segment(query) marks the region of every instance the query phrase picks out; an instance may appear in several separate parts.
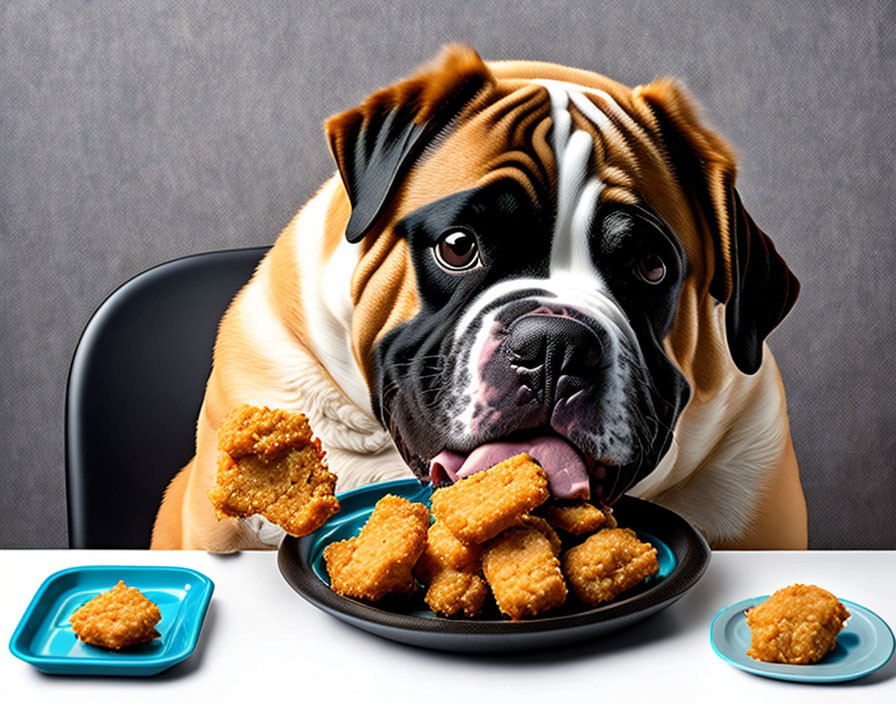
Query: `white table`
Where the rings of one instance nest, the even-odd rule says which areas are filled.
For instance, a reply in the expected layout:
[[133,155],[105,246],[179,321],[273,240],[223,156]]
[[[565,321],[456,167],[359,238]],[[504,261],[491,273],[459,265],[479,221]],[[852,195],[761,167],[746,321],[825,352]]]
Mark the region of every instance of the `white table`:
[[816,583],[845,598],[867,606],[896,627],[896,552],[716,552],[702,580],[675,605],[634,627],[589,644],[545,653],[480,657],[428,651],[387,641],[349,626],[320,611],[291,590],[279,573],[274,552],[246,552],[229,557],[196,552],[0,550],[0,634],[6,644],[40,582],[57,569],[86,564],[166,564],[192,567],[206,573],[217,585],[198,647],[190,659],[153,678],[70,677],[45,675],[3,650],[0,660],[0,700],[6,702],[63,701],[68,704],[98,700],[130,702],[214,702],[229,701],[302,704],[395,702],[471,704],[475,702],[610,704],[632,701],[750,702],[754,704],[832,701],[896,703],[896,656],[879,671],[855,682],[836,685],[803,685],[756,677],[731,667],[716,656],[709,645],[709,624],[718,610],[732,603],[795,582]]

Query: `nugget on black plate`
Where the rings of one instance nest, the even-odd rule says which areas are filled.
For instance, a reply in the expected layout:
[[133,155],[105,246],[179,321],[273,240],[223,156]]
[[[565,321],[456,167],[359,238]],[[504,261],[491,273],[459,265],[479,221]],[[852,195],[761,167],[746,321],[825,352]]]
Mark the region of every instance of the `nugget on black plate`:
[[486,583],[480,574],[477,566],[459,570],[449,568],[438,572],[432,579],[428,587],[424,600],[433,612],[440,615],[449,616],[462,612],[467,616],[472,617],[480,611],[487,596],[488,590]]
[[607,523],[607,515],[602,511],[588,502],[581,500],[575,501],[554,502],[546,506],[545,513],[548,521],[556,528],[569,534],[578,536],[595,532]]
[[424,602],[436,613],[449,616],[461,611],[470,617],[480,610],[487,595],[487,587],[481,576],[480,558],[481,548],[476,544],[466,544],[459,540],[440,522],[435,522],[429,527],[426,546],[414,569],[414,575],[428,587]]
[[411,571],[425,547],[430,515],[426,506],[394,495],[386,495],[377,502],[369,519],[356,537],[330,544],[324,551],[324,557],[333,590],[341,595],[376,601],[389,593],[409,593],[416,587]]
[[471,565],[478,565],[481,552],[481,546],[477,544],[470,544],[460,541],[441,521],[436,521],[428,528],[426,545],[414,569],[414,575],[422,582],[428,584],[434,575],[446,569],[463,569]]
[[492,591],[499,609],[514,620],[529,616],[533,616],[563,604],[567,595],[567,588],[561,572],[560,564],[548,539],[535,526],[513,527],[485,545],[482,557],[483,574]]
[[588,537],[583,543],[568,550],[562,557],[563,572],[577,598],[585,604],[594,605],[611,600],[621,593],[635,586],[659,569],[656,548],[647,543],[639,542],[633,530],[616,528],[602,530]]
[[464,479],[451,486],[436,490],[432,497],[432,508],[437,521],[441,521],[461,541],[469,543],[481,543],[496,536],[506,529],[518,523],[524,515],[548,499],[549,494],[547,474],[527,454],[523,453]]

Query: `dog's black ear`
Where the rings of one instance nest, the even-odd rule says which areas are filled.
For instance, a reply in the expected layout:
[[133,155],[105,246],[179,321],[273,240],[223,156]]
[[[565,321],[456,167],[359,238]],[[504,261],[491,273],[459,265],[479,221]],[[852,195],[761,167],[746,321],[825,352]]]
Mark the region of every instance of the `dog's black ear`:
[[799,282],[777,251],[772,241],[756,224],[747,212],[735,187],[736,169],[733,152],[723,139],[704,126],[692,101],[678,84],[669,79],[662,79],[635,89],[635,95],[647,104],[661,133],[669,164],[687,194],[702,211],[710,229],[715,254],[709,286],[710,295],[726,305],[725,317],[727,342],[733,360],[742,373],[755,374],[762,362],[763,341],[791,310],[799,293]]
[[350,242],[359,242],[375,225],[388,206],[403,175],[433,137],[443,129],[479,91],[494,80],[490,71],[475,51],[469,47],[452,45],[444,48],[435,60],[412,77],[374,93],[360,106],[329,118],[325,125],[330,146],[353,209],[345,233]]

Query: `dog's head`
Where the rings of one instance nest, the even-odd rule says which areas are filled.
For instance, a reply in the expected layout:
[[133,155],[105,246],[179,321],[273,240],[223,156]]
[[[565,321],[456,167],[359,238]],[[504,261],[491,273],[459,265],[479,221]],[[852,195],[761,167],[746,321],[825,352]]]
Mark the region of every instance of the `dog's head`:
[[376,93],[359,107],[329,119],[326,130],[352,208],[344,236],[363,250],[351,284],[356,308],[352,332],[355,353],[368,378],[373,406],[408,465],[420,476],[455,480],[526,449],[544,465],[557,496],[587,496],[609,503],[656,467],[669,447],[678,418],[691,397],[711,395],[731,373],[753,374],[762,362],[763,340],[794,304],[799,285],[768,239],[747,215],[734,188],[735,164],[729,147],[701,123],[689,99],[673,81],[663,80],[630,89],[596,74],[548,64],[509,62],[486,64],[470,49],[451,46],[418,75]]

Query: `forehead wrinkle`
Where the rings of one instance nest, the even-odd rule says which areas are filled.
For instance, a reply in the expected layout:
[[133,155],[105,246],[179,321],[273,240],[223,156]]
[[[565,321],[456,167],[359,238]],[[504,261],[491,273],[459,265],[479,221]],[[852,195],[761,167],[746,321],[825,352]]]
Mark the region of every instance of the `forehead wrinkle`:
[[594,143],[594,168],[605,187],[599,195],[597,203],[618,202],[634,204],[639,201],[636,177],[640,175],[640,169],[635,155],[621,136],[617,127],[609,120],[606,124],[606,128],[602,131],[575,106],[570,106],[569,110],[578,129],[590,133]]
[[549,191],[552,184],[553,153],[549,151],[539,150],[536,143],[539,132],[549,129],[550,125],[542,126],[545,121],[550,119],[550,104],[545,89],[530,84],[519,88],[476,116],[474,122],[484,121],[487,126],[489,137],[498,146],[491,152],[495,155],[487,164],[487,172],[478,183],[490,183],[499,179],[497,172],[512,166],[520,176],[525,176],[521,182],[534,201],[537,197],[536,186]]
[[507,93],[489,105],[479,108],[475,115],[471,118],[470,122],[485,122],[487,127],[494,129],[506,118],[517,119],[513,114],[521,111],[524,115],[537,110],[547,102],[546,91],[539,86],[529,84]]
[[[680,190],[669,167],[667,157],[650,132],[650,124],[644,125],[612,99],[601,91],[585,93],[585,98],[610,117],[613,128],[602,134],[606,144],[616,152],[627,156],[625,167],[619,167],[607,160],[601,177],[609,182],[601,195],[601,202],[619,202],[633,204],[647,202],[672,225],[674,220],[680,238],[693,227],[681,227],[680,208],[669,203],[669,193],[680,194]],[[606,107],[601,108],[602,101]]]
[[[602,162],[597,162],[602,166],[612,160],[621,162],[627,168],[636,175],[640,172],[636,155],[629,140],[620,126],[592,103],[579,97],[573,101],[574,105],[570,108],[570,112],[577,127],[588,130],[594,137],[596,143],[600,141],[604,151]],[[600,114],[604,119],[598,122],[594,119]]]
[[451,194],[509,177],[518,182],[536,205],[543,205],[543,192],[553,189],[553,152],[543,144],[545,132],[550,129],[550,106],[545,88],[530,84],[521,84],[509,93],[501,94],[501,87],[491,93],[492,104],[482,100],[435,143],[428,148],[420,162],[414,165],[395,195],[392,221],[396,221],[416,210]]
[[[596,145],[603,147],[603,153],[596,153],[595,167],[606,186],[600,195],[599,203],[624,203],[633,205],[646,202],[655,204],[658,194],[665,193],[670,173],[663,155],[647,132],[615,103],[611,103],[605,108],[598,103],[603,97],[596,93],[587,93],[578,98],[569,109],[578,128],[587,130],[593,135]],[[669,210],[663,196],[655,206],[657,213]],[[600,121],[601,129],[595,123],[596,113],[606,117]]]
[[535,182],[541,179],[532,177],[538,172],[537,161],[523,151],[513,151],[500,154],[488,167],[488,173],[476,182],[477,187],[487,185],[508,178],[517,181],[526,192],[534,206],[539,207],[539,193],[541,189],[536,188]]
[[663,161],[663,154],[656,146],[653,140],[641,124],[635,119],[604,91],[596,91],[582,94],[576,99],[576,104],[588,117],[592,117],[589,105],[595,107],[600,114],[605,116],[632,148],[637,147],[647,151],[651,159],[658,161]]

